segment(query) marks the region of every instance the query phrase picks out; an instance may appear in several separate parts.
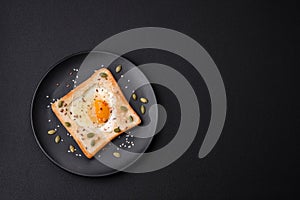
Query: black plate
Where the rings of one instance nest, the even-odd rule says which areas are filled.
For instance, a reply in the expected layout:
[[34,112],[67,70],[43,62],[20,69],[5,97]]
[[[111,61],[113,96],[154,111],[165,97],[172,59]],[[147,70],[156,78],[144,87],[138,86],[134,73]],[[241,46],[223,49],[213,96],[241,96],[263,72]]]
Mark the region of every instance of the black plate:
[[[150,131],[155,131],[157,120],[157,112],[156,101],[155,95],[150,83],[138,68],[132,63],[126,59],[110,53],[100,52],[82,52],[65,58],[52,67],[41,80],[36,90],[32,101],[31,110],[31,122],[35,138],[41,149],[50,160],[60,167],[72,173],[85,176],[102,176],[111,174],[127,167],[135,161],[148,147],[153,137],[147,137]],[[91,159],[87,159],[71,136],[67,132],[53,113],[49,107],[51,102],[65,95],[72,89],[75,82],[75,87],[90,76],[95,70],[106,66],[113,74],[129,103],[142,119],[141,125],[126,132],[114,140],[98,153]],[[141,115],[140,110],[141,102],[132,100],[131,96],[133,90],[139,97],[144,96],[148,98],[149,103],[145,104],[146,110],[146,115]],[[62,140],[58,145],[54,141],[55,135],[60,135]],[[122,65],[122,70],[119,74],[115,72],[115,67],[120,64]],[[56,134],[52,135],[48,135],[46,131],[57,128]],[[75,153],[68,152],[69,145],[73,145],[76,149]],[[116,158],[111,154],[117,151],[121,153],[121,158]],[[149,130],[149,124],[154,125]],[[151,116],[148,114],[151,107]],[[133,71],[135,73],[128,73]]]

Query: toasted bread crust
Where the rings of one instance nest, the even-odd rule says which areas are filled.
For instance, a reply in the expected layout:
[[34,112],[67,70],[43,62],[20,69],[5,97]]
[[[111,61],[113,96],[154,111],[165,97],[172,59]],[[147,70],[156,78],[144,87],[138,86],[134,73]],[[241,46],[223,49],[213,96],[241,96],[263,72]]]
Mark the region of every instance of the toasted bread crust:
[[[127,101],[120,88],[113,76],[109,70],[105,68],[101,68],[95,72],[92,76],[72,90],[67,94],[60,99],[54,102],[51,106],[52,110],[55,114],[62,124],[73,137],[79,146],[80,148],[87,158],[91,158],[108,143],[121,134],[126,131],[136,126],[141,123],[141,120],[135,111],[131,107]],[[81,96],[81,94],[90,88],[92,84],[98,83],[101,78],[102,77],[98,75],[103,72],[107,74],[106,80],[110,82],[115,90],[115,93],[118,93],[119,97],[124,104],[129,105],[127,110],[133,114],[136,120],[134,124],[128,125],[128,128],[121,131],[117,133],[114,132],[110,134],[104,139],[97,143],[97,148],[93,152],[89,152],[85,147],[78,135],[77,130],[79,130],[78,124],[74,121],[67,115],[63,114],[61,110],[66,108],[73,100]],[[60,100],[64,102],[62,107],[57,106]],[[71,126],[66,126],[65,122],[71,123]]]

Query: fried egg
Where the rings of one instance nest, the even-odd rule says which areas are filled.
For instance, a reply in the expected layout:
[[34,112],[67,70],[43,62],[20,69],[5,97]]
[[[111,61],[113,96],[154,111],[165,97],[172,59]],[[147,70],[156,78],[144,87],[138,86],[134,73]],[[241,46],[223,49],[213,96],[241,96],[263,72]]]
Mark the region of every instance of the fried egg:
[[79,126],[84,127],[88,130],[96,133],[101,132],[108,133],[113,131],[114,123],[113,121],[117,116],[116,110],[112,107],[114,106],[116,101],[116,97],[113,94],[103,87],[99,86],[96,84],[88,89],[85,93],[83,93],[82,97],[76,99],[71,103],[70,108],[70,118],[74,120]]

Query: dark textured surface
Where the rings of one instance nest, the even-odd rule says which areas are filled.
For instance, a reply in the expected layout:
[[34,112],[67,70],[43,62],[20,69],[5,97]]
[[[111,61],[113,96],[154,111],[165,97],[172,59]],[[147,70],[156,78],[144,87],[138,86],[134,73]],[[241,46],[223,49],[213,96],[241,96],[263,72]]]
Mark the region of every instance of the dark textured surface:
[[[299,176],[299,143],[295,126],[299,121],[299,113],[296,119],[291,115],[300,109],[293,105],[297,91],[295,87],[296,73],[295,66],[300,66],[295,61],[297,44],[299,40],[294,37],[299,26],[299,17],[295,6],[287,3],[262,2],[252,3],[248,1],[221,1],[185,2],[171,0],[165,1],[111,1],[17,1],[1,2],[0,13],[0,61],[1,71],[0,88],[1,94],[0,159],[0,199],[152,199],[252,199],[272,197],[290,197],[298,193],[296,180]],[[197,40],[210,54],[219,68],[226,86],[228,101],[228,115],[222,136],[212,152],[205,158],[201,160],[196,157],[204,134],[207,120],[203,119],[204,124],[194,142],[185,154],[173,164],[159,171],[143,174],[134,174],[120,173],[102,178],[85,178],[68,173],[52,164],[40,150],[34,139],[30,125],[30,103],[35,89],[39,81],[51,65],[63,57],[78,51],[91,49],[106,38],[121,31],[142,26],[156,26],[174,29],[184,33]],[[134,62],[138,64],[148,61],[160,61],[176,66],[175,61],[157,52],[142,51],[127,56]],[[187,71],[183,73],[189,77],[192,84],[201,92],[199,88],[203,83],[199,77]],[[162,146],[171,139],[160,135],[161,140],[155,139],[154,145]],[[165,135],[172,135],[173,131],[164,130]]]

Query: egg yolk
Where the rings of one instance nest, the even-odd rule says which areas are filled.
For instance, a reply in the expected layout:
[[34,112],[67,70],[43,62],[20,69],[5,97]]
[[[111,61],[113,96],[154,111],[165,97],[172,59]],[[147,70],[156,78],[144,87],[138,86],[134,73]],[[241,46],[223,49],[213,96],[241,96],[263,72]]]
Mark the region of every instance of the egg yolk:
[[110,113],[110,109],[108,103],[104,101],[100,100],[95,100],[93,103],[92,108],[93,112],[92,113],[94,114],[89,113],[90,116],[93,121],[99,124],[107,122],[108,118],[109,120]]

